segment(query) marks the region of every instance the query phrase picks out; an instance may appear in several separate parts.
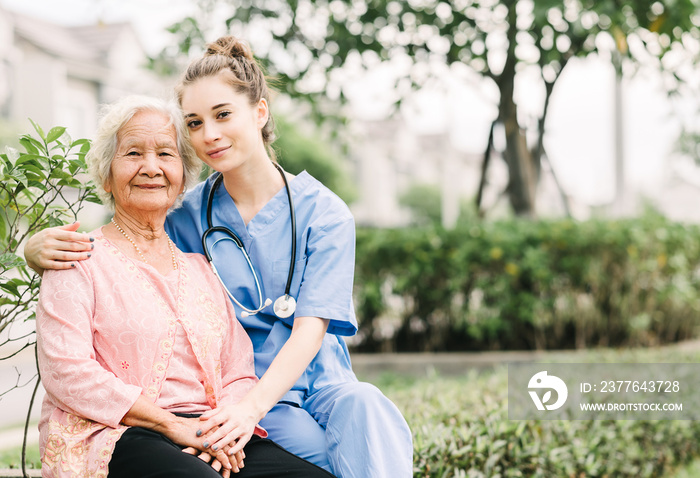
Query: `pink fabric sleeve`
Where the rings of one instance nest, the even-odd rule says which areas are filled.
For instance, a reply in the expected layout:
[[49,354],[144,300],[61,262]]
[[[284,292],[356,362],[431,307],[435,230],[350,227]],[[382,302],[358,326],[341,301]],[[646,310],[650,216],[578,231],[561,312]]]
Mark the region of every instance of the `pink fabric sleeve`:
[[[227,307],[227,313],[229,322],[228,335],[224,342],[221,357],[222,389],[221,405],[232,405],[238,403],[257,383],[258,379],[255,373],[253,347],[249,337],[235,315],[235,310],[228,297],[224,296]],[[256,425],[254,434],[264,438],[268,436],[268,432],[258,425]]]
[[221,405],[228,405],[238,403],[258,381],[255,373],[252,344],[246,332],[236,318],[233,306],[226,296],[225,300],[229,324],[227,336],[224,341],[221,356],[222,390]]
[[123,417],[141,393],[141,387],[126,384],[102,366],[93,346],[93,319],[95,311],[95,295],[93,283],[89,272],[78,262],[75,269],[60,271],[46,271],[43,277],[37,312],[37,337],[39,366],[43,385],[60,407],[70,413],[116,428]]

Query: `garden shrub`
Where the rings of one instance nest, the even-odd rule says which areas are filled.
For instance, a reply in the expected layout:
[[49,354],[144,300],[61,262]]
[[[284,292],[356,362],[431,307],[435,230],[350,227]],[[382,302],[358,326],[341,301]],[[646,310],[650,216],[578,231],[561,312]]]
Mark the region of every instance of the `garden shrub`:
[[538,478],[571,477],[649,478],[667,476],[673,470],[700,456],[700,445],[696,438],[700,432],[700,422],[688,420],[604,420],[536,420],[520,421],[508,420],[507,370],[501,367],[495,373],[471,374],[461,378],[432,377],[418,380],[409,386],[381,386],[402,411],[412,430],[414,438],[414,477],[462,477],[485,478],[528,477]]
[[432,351],[455,350],[582,348],[592,346],[644,346],[671,342],[694,337],[698,328],[700,247],[698,226],[675,223],[659,215],[649,213],[636,219],[575,221],[566,219],[537,221],[517,219],[459,225],[450,231],[435,227],[396,229],[358,229],[355,296],[360,332],[352,345],[356,351]]
[[4,356],[4,348],[17,342],[29,345],[33,343],[33,327],[24,330],[19,337],[11,333],[12,326],[34,320],[34,308],[40,280],[26,265],[19,253],[25,239],[43,228],[62,224],[75,219],[86,201],[99,202],[90,183],[81,181],[81,175],[86,170],[85,155],[89,148],[89,142],[84,139],[73,141],[62,127],[56,127],[45,133],[38,125],[34,124],[37,136],[23,135],[19,141],[22,151],[8,146],[0,157],[0,333],[5,332],[0,343],[0,359]]

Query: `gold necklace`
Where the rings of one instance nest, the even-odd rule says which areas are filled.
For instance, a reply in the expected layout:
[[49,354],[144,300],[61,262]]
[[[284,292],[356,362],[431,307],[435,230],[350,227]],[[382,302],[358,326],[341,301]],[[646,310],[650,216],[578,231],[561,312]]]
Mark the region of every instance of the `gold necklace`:
[[[148,263],[148,262],[140,249],[135,242],[116,222],[113,217],[111,221],[117,229],[134,247],[141,259],[144,263]],[[166,237],[168,238],[168,244],[171,255],[173,268],[174,270],[178,270],[177,262],[172,241],[166,233]]]

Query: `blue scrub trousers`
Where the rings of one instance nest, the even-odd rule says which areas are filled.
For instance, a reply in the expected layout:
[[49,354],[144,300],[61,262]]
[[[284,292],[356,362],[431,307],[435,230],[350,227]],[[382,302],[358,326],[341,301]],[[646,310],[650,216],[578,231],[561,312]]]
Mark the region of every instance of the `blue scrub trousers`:
[[325,387],[308,396],[301,407],[285,403],[276,404],[259,424],[269,432],[269,438],[291,452],[329,471],[340,478],[412,478],[413,452],[411,432],[405,420],[395,405],[373,385],[361,382],[347,382]]

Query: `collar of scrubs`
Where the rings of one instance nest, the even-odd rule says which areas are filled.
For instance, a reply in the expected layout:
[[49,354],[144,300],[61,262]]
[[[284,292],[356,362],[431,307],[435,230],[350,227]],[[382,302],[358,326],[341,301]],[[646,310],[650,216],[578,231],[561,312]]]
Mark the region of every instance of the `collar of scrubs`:
[[[238,209],[233,199],[222,184],[215,192],[214,202],[216,206],[213,211],[214,225],[225,224],[236,232],[246,247],[250,246],[250,241],[276,219],[281,214],[289,215],[289,204],[285,188],[283,187],[271,198],[246,226]],[[289,182],[290,190],[295,201],[295,207],[299,207],[303,201],[296,201],[296,197],[302,193],[313,179],[306,171],[302,171]],[[213,184],[214,175],[209,180],[209,189]]]

